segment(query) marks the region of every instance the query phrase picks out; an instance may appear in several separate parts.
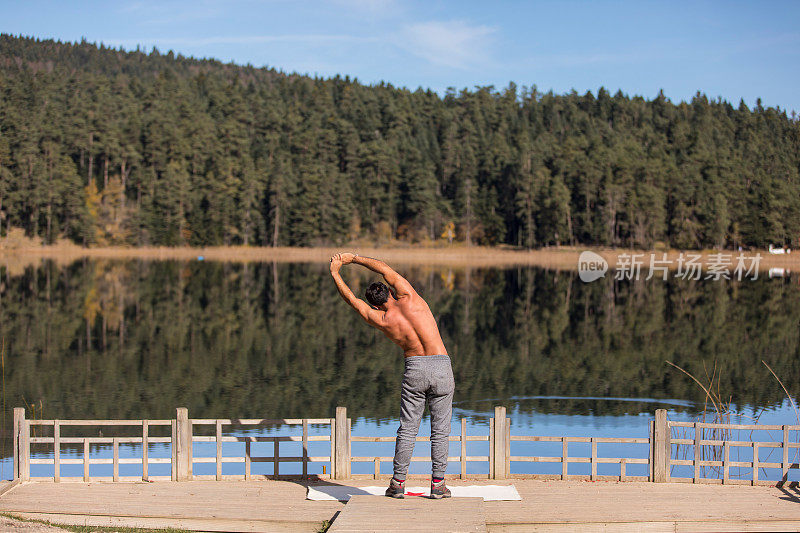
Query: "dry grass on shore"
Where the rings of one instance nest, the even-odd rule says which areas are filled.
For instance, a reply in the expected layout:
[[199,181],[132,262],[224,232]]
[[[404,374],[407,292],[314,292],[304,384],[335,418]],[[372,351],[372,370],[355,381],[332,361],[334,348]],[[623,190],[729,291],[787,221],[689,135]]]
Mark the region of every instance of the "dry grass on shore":
[[[14,270],[39,263],[44,259],[51,259],[60,264],[67,264],[86,258],[120,260],[196,260],[200,257],[210,261],[251,262],[303,262],[310,263],[327,262],[334,253],[345,250],[382,259],[391,264],[412,265],[433,265],[459,267],[486,267],[535,266],[559,270],[576,270],[580,253],[589,248],[607,260],[611,268],[617,265],[623,254],[644,254],[640,259],[647,267],[652,253],[660,261],[664,252],[624,249],[569,247],[551,247],[534,250],[519,250],[501,247],[486,247],[457,245],[436,247],[391,247],[383,248],[356,246],[302,248],[298,247],[214,247],[200,248],[178,247],[130,247],[87,248],[65,243],[53,246],[24,246],[4,249],[0,242],[0,263]],[[747,257],[760,253],[759,269],[781,268],[800,271],[800,251],[786,255],[773,255],[766,251],[744,252]],[[704,265],[710,263],[717,251],[706,250],[686,253],[701,254]],[[676,267],[680,250],[666,251],[671,267]],[[730,256],[735,265],[736,252],[722,251]]]

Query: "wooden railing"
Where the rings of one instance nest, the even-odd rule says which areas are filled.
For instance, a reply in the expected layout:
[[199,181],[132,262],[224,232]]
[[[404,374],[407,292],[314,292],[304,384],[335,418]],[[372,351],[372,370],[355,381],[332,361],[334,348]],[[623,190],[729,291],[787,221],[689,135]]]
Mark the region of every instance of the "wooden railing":
[[[308,435],[308,427],[314,425],[328,425],[335,428],[335,419],[188,419],[188,409],[178,407],[175,420],[26,420],[23,408],[15,408],[14,413],[14,480],[31,481],[31,465],[53,465],[53,472],[52,481],[183,481],[191,479],[251,479],[251,462],[271,462],[274,466],[273,478],[280,478],[280,462],[301,462],[302,476],[307,477],[308,462],[324,462],[335,465],[331,460],[334,455],[332,435]],[[268,425],[302,425],[302,436],[232,436],[223,434],[223,427],[269,426]],[[64,426],[79,427],[130,429],[136,428],[137,435],[108,437],[102,436],[62,437],[61,430]],[[331,442],[331,455],[318,457],[308,455],[308,442],[325,441]],[[216,455],[211,457],[196,457],[193,453],[193,443],[216,442]],[[302,442],[303,456],[280,456],[279,442]],[[273,442],[273,455],[269,457],[254,457],[251,453],[252,442]],[[243,456],[222,456],[222,445],[226,442],[244,442],[245,450]],[[31,445],[47,444],[52,446],[53,458],[31,458]],[[193,466],[197,463],[216,463],[216,475],[193,476]],[[83,477],[61,477],[61,465],[83,464]],[[138,444],[141,451],[139,457],[119,458],[120,444]],[[150,457],[150,445],[158,443],[169,445],[171,458]],[[112,445],[112,458],[91,458],[91,446]],[[244,463],[243,475],[222,475],[222,463]],[[112,464],[112,476],[90,476],[90,467],[94,464]],[[82,451],[82,459],[61,458],[61,453],[64,445],[77,445]],[[141,476],[120,476],[119,467],[128,464],[141,465]],[[149,473],[152,464],[169,464],[170,475],[154,476]],[[151,436],[150,428],[169,425],[171,434],[168,438]],[[214,426],[214,436],[194,435],[195,426]],[[32,428],[52,428],[52,436],[31,436]]]
[[[340,479],[389,477],[381,474],[381,464],[394,460],[391,456],[369,455],[352,456],[351,443],[394,443],[395,437],[351,436],[351,422],[344,407],[338,407],[334,418],[302,419],[190,419],[186,408],[178,408],[173,420],[26,420],[23,408],[14,409],[14,479],[65,481],[143,481],[204,479],[303,478]],[[758,471],[764,468],[781,468],[783,482],[788,481],[789,469],[798,469],[798,463],[790,460],[790,450],[800,448],[800,444],[789,440],[790,431],[800,431],[800,426],[726,425],[667,421],[666,410],[656,410],[655,420],[650,420],[648,437],[636,438],[513,435],[505,407],[496,407],[487,434],[467,434],[467,419],[460,419],[460,433],[449,436],[449,442],[459,442],[459,455],[448,457],[448,462],[459,462],[459,472],[447,477],[501,479],[514,478],[569,479],[631,481],[775,484],[775,481],[759,480]],[[756,442],[705,437],[704,432],[733,429],[782,431],[783,442]],[[533,443],[560,443],[560,456],[511,455],[513,442],[517,449]],[[234,429],[300,425],[301,435],[231,435]],[[116,436],[61,436],[62,427],[108,428],[133,434]],[[560,463],[560,473],[512,473],[512,463]],[[648,448],[637,457],[610,457],[599,452],[599,447],[610,445]],[[751,461],[730,461],[730,447],[750,447],[754,454]],[[783,456],[779,463],[760,460],[759,449],[780,448]],[[751,480],[730,480],[730,467],[748,467],[753,469]],[[33,445],[51,445],[53,458],[30,458]],[[112,476],[90,476],[90,464],[112,464]],[[310,442],[330,442],[330,452],[326,455],[309,455]],[[83,464],[83,476],[62,477],[61,465]],[[300,442],[300,455],[281,455],[281,442]],[[351,474],[351,464],[370,462],[375,466],[371,474]],[[171,457],[150,457],[150,445],[158,443],[169,448]],[[252,443],[272,443],[271,456],[253,455]],[[52,475],[31,477],[31,465],[53,465]],[[272,475],[252,474],[251,463],[272,463]],[[141,465],[141,476],[120,476],[120,465]],[[674,466],[692,466],[694,478],[684,478],[671,475]],[[224,443],[244,443],[244,452],[238,455],[223,454]],[[139,445],[139,456],[120,458],[120,445]],[[468,455],[468,443],[486,443],[486,455]],[[468,463],[488,464],[488,474],[468,474]],[[92,457],[92,447],[111,445],[111,457]],[[281,474],[281,463],[300,463],[300,474]],[[151,476],[150,465],[169,464],[169,475]],[[570,454],[570,444],[588,444],[591,452],[586,455]],[[214,474],[194,474],[195,464],[215,464]],[[82,450],[82,458],[61,458],[62,446],[71,446],[74,453]],[[223,466],[226,462],[244,465],[237,474],[223,474]],[[200,456],[194,452],[200,443],[214,444],[212,453]],[[693,459],[677,458],[681,446],[693,446]],[[629,475],[628,465],[646,465],[646,475]],[[619,465],[617,473],[600,475],[598,465]],[[678,428],[695,430],[692,440],[673,435]],[[570,473],[569,464],[588,464],[588,473]],[[703,476],[703,468],[720,468],[723,474],[717,478]],[[169,426],[170,436],[152,436],[150,429]],[[309,463],[323,463],[323,473],[309,474]],[[309,435],[312,425],[320,433],[320,426],[328,429],[327,433]],[[45,436],[35,428],[51,428],[51,435]],[[412,461],[430,462],[431,457],[417,456]],[[417,442],[429,442],[430,437],[417,437]]]
[[[168,443],[173,441],[175,437],[154,437],[149,435],[150,427],[171,426],[174,436],[175,430],[175,420],[28,420],[24,419],[24,410],[17,408],[15,412],[14,422],[15,434],[19,436],[14,441],[14,477],[24,480],[30,480],[30,465],[53,465],[53,480],[57,482],[63,480],[74,481],[78,480],[89,481],[90,464],[113,464],[111,481],[121,481],[170,479],[170,476],[149,476],[149,465],[154,464],[174,463],[175,458],[149,458],[149,445],[153,443]],[[61,437],[61,428],[76,426],[109,427],[134,427],[141,428],[141,434],[136,436],[110,437]],[[30,459],[30,448],[31,444],[51,444],[53,448],[53,459]],[[133,443],[141,443],[142,453],[141,458],[119,458],[119,445]],[[140,464],[142,468],[142,477],[119,477],[119,464]],[[68,464],[83,464],[83,477],[61,478],[61,466]],[[62,446],[71,444],[82,446],[82,459],[61,458]],[[91,458],[91,445],[112,445],[112,458]],[[52,426],[53,437],[38,437],[29,435],[32,427]]]
[[[670,454],[669,467],[666,473],[667,481],[693,483],[768,485],[775,485],[776,481],[759,479],[759,472],[768,469],[781,469],[780,483],[788,482],[789,469],[800,469],[800,464],[796,461],[800,444],[790,440],[790,432],[800,432],[800,425],[719,424],[709,423],[668,421],[669,447],[675,446],[675,459]],[[781,440],[760,441],[735,439],[733,432],[779,432]],[[750,461],[731,460],[731,448],[743,448],[750,452]],[[677,477],[672,474],[673,466],[690,466],[693,473],[692,477]],[[761,450],[780,450],[780,461],[765,461],[761,459]],[[750,469],[748,479],[732,478],[730,468],[738,468]],[[692,454],[690,459],[679,459],[681,446]],[[677,433],[682,430],[692,438],[680,438],[686,436]],[[708,472],[716,475],[712,477],[704,476]]]
[[[490,450],[493,445],[493,433],[492,428],[495,419],[490,419],[490,435],[467,435],[467,422],[466,418],[460,418],[460,434],[456,436],[449,436],[449,442],[460,442],[460,456],[448,456],[448,462],[460,462],[460,470],[458,476],[462,479],[467,478],[467,462],[490,462],[490,471],[487,477],[492,478],[492,466],[491,455],[477,456],[467,456],[467,442],[489,442]],[[350,474],[354,478],[370,477],[376,479],[380,479],[380,463],[385,462],[393,462],[394,456],[351,456],[350,462],[369,462],[374,464],[374,472],[370,474]],[[395,437],[383,437],[351,436],[351,442],[395,442]],[[413,456],[411,462],[431,462],[431,456]],[[431,437],[417,436],[415,442],[429,442]],[[478,477],[474,474],[469,477]]]
[[[188,450],[188,468],[184,479],[251,479],[251,463],[256,462],[268,462],[273,464],[273,478],[280,478],[280,464],[283,462],[302,463],[302,478],[308,478],[308,463],[313,462],[330,463],[334,453],[331,435],[308,436],[308,430],[310,425],[327,425],[335,428],[335,419],[321,418],[323,419],[194,419],[190,420],[192,431],[190,439],[192,444]],[[243,427],[248,426],[263,426],[266,425],[302,425],[302,436],[223,436],[223,426]],[[308,443],[316,441],[331,442],[331,456],[308,456]],[[212,442],[216,444],[216,454],[212,457],[198,457],[193,455],[193,444],[199,442]],[[222,457],[223,442],[244,442],[245,446],[244,456]],[[302,456],[280,456],[280,442],[302,442]],[[262,456],[254,457],[251,452],[251,444],[255,442],[271,442],[273,446],[272,456]],[[212,475],[193,475],[193,467],[194,463],[215,463],[216,473]],[[222,475],[222,463],[244,463],[244,475]],[[206,425],[215,427],[215,436],[202,436],[194,435],[193,427]]]

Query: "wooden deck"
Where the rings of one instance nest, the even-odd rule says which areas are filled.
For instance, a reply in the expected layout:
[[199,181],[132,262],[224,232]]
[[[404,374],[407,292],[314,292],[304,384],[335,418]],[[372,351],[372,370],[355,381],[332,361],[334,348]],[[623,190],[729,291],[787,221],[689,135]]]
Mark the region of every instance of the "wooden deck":
[[[546,481],[514,479],[523,501],[482,502],[469,499],[396,501],[379,497],[353,498],[350,511],[339,515],[346,505],[339,502],[305,500],[306,488],[301,482],[281,481],[206,481],[139,483],[63,483],[41,482],[21,484],[0,497],[0,512],[68,524],[149,527],[169,527],[208,531],[318,531],[325,520],[334,520],[332,531],[353,531],[413,529],[450,530],[472,531],[476,517],[482,517],[487,531],[745,531],[800,531],[800,489],[786,488],[669,483]],[[448,484],[497,484],[497,481],[453,481]],[[365,486],[383,482],[360,480],[346,483]],[[459,524],[447,519],[453,511],[459,516]]]
[[443,533],[454,532],[468,532],[481,533],[487,531],[484,507],[485,503],[481,498],[453,498],[445,500],[433,500],[426,498],[408,498],[400,500],[377,496],[356,495],[351,498],[337,517],[329,531],[333,533],[365,533],[374,531],[378,525],[380,530],[420,532],[439,531]]

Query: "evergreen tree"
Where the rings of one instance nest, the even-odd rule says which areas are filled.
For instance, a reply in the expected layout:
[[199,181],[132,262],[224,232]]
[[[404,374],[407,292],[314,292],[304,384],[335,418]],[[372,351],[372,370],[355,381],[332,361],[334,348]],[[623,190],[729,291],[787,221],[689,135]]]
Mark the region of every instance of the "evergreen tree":
[[383,83],[367,87],[345,76],[323,79],[183,57],[170,52],[124,52],[83,42],[73,44],[0,35],[0,236],[16,226],[48,243],[62,237],[84,244],[173,245],[319,245],[366,239],[376,242],[441,239],[444,228],[454,228],[455,238],[469,243],[508,244],[527,248],[559,244],[649,247],[659,242],[678,248],[731,248],[774,245],[800,246],[800,121],[780,109],[731,104],[698,93],[691,102],[674,104],[661,92],[651,100],[606,91],[557,95],[511,84],[503,89],[448,90],[442,98],[429,90],[410,91]]

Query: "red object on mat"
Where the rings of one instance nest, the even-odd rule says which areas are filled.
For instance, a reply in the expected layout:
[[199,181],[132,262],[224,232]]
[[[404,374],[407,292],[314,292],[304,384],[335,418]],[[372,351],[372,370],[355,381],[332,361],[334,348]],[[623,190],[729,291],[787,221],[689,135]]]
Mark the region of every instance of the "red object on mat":
[[417,493],[415,492],[405,492],[405,495],[412,496],[422,496],[425,494],[422,492]]

